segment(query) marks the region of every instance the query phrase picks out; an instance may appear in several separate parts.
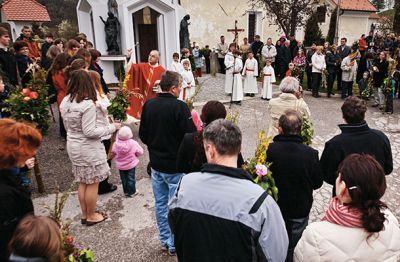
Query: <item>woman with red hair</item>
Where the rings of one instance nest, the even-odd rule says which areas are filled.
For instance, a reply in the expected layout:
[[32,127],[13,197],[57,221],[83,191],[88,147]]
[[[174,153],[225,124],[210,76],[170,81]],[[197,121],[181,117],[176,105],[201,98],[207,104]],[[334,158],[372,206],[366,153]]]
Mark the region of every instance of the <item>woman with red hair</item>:
[[13,172],[13,168],[18,167],[24,167],[26,161],[36,155],[37,150],[41,144],[42,136],[38,130],[26,124],[20,123],[10,119],[1,119],[0,122],[0,208],[0,261],[8,261],[7,246],[18,223],[26,214],[33,213],[33,205],[28,191],[22,187]]

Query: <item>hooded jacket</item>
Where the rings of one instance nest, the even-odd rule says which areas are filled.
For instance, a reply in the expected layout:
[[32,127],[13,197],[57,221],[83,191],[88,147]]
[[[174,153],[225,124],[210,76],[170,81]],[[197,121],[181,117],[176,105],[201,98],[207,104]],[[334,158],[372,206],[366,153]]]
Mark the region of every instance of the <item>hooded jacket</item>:
[[123,132],[122,128],[118,134],[116,141],[113,145],[112,150],[112,155],[115,156],[115,160],[118,170],[129,170],[137,166],[139,162],[138,156],[139,158],[144,152],[143,148],[137,142],[132,139],[132,131],[128,127],[130,133],[128,137],[123,136],[119,135],[122,130]]

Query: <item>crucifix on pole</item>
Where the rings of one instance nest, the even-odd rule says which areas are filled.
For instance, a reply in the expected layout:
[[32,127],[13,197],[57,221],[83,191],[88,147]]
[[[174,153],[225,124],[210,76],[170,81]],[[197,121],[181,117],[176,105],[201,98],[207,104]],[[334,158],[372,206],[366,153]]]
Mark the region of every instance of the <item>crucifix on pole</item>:
[[232,41],[238,45],[238,38],[239,32],[243,32],[246,30],[242,29],[238,29],[237,25],[238,21],[236,19],[235,22],[235,28],[233,29],[229,29],[226,31],[231,32],[234,34],[234,41]]

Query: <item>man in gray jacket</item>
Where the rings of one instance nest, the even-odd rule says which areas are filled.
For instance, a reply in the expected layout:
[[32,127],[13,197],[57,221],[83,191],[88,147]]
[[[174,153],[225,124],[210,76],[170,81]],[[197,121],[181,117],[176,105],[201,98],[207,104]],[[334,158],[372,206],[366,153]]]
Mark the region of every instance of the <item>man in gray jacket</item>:
[[281,213],[275,201],[259,186],[254,183],[250,175],[243,170],[237,167],[237,158],[240,151],[242,138],[239,128],[231,122],[223,119],[214,121],[205,128],[203,135],[204,146],[208,164],[204,165],[201,172],[191,173],[182,178],[177,190],[169,204],[169,223],[172,231],[175,235],[175,245],[179,261],[189,262],[194,261],[210,262],[221,261],[233,262],[246,261],[274,261],[281,262],[285,260],[288,246],[288,238]]

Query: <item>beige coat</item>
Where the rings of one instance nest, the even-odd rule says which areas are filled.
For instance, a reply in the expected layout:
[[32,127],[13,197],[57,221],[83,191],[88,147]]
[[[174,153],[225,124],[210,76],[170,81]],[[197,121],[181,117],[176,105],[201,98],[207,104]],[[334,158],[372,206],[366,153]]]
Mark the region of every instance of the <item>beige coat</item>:
[[385,211],[387,220],[385,224],[385,229],[378,234],[374,235],[367,241],[368,232],[361,228],[351,228],[342,226],[325,221],[310,224],[303,233],[302,237],[296,247],[294,255],[294,261],[319,262],[340,262],[379,262],[383,261],[388,262],[395,262],[400,261],[400,231],[398,221],[389,210]]
[[300,112],[305,116],[310,117],[310,111],[308,106],[302,98],[298,99],[294,94],[287,93],[283,93],[278,97],[270,100],[268,108],[269,108],[268,126],[267,136],[275,137],[278,133],[278,122],[281,115],[288,109],[292,109],[296,110]]
[[351,65],[351,60],[348,55],[346,58],[344,58],[341,64],[342,74],[342,81],[348,82],[352,82],[356,80],[357,70],[357,63],[355,60],[353,65]]
[[96,113],[96,104],[91,100],[85,100],[77,104],[76,101],[70,102],[70,95],[67,95],[63,100],[60,106],[60,110],[67,133],[67,149],[69,157],[73,165],[78,166],[96,166],[107,162],[107,158],[104,146],[101,142],[101,138],[109,135],[115,132],[115,127],[111,124],[98,126],[96,122],[97,118]]

